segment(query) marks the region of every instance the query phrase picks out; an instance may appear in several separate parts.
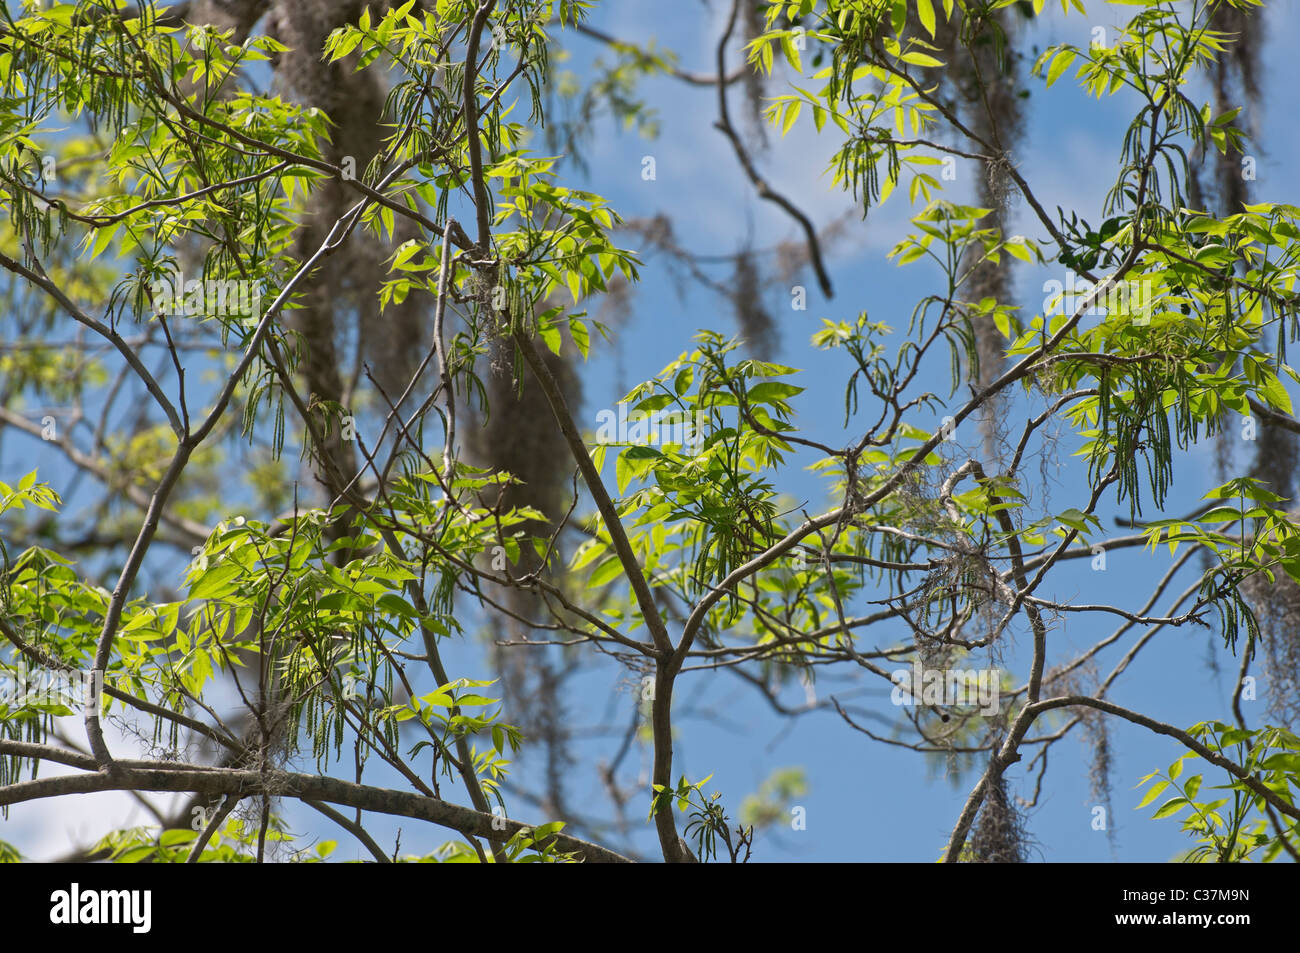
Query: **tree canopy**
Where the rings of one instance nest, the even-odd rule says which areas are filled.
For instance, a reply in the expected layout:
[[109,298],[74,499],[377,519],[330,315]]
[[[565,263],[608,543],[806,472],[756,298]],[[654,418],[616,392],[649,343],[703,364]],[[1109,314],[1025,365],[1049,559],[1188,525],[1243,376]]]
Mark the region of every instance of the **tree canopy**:
[[[1300,535],[1292,510],[1295,420],[1287,348],[1299,333],[1300,208],[1256,194],[1246,105],[1258,98],[1259,0],[783,0],[721,4],[710,70],[688,71],[668,49],[593,28],[585,0],[200,1],[176,6],[85,0],[8,5],[0,35],[0,264],[8,275],[0,351],[0,806],[130,791],[157,823],[101,831],[75,855],[127,861],[325,859],[334,847],[295,835],[285,805],[305,805],[372,860],[737,862],[763,857],[765,837],[802,825],[802,774],[781,770],[742,804],[717,795],[681,720],[687,686],[737,678],[784,719],[832,712],[847,760],[902,746],[947,767],[967,790],[945,844],[919,844],[919,859],[1027,860],[1027,812],[1047,783],[1048,750],[1072,732],[1091,739],[1103,818],[1112,804],[1107,752],[1115,726],[1172,737],[1185,753],[1143,779],[1140,807],[1181,824],[1197,861],[1299,859]],[[734,176],[790,226],[786,240],[709,258],[664,216],[628,218],[589,186],[593,146],[607,122],[653,137],[659,121],[643,90],[658,79],[709,90]],[[1104,204],[1053,209],[1022,160],[1026,93],[1047,101],[1073,83],[1125,124]],[[637,289],[652,255],[736,313],[673,347],[681,355],[626,393],[585,371],[627,335],[636,294],[673,308],[664,288]],[[1115,702],[1115,689],[1138,654],[1186,653],[1185,632],[1209,632],[1237,670],[1230,699],[1192,699],[1197,722]],[[838,290],[854,261],[842,244],[898,205],[907,213],[887,259],[929,277],[908,314]],[[821,223],[764,171],[783,150],[816,150],[855,215]],[[576,759],[575,672],[616,671],[626,687],[600,716],[616,742],[607,760]],[[1022,31],[1058,7],[1083,39],[1030,53]],[[565,66],[573,37],[597,44],[610,57],[577,74]],[[838,403],[813,405],[804,359],[833,377]],[[1120,553],[1134,556],[1136,602],[1105,573]],[[582,771],[608,803],[573,803],[570,779]],[[1015,294],[1013,275],[1047,276],[1043,299]],[[371,835],[377,816],[404,818],[400,843]],[[1220,446],[1218,473],[1187,461],[1208,444]],[[1101,6],[1123,26],[1097,37],[1089,14]],[[663,159],[647,154],[635,176],[654,182]],[[1033,228],[1007,234],[1019,209]]]

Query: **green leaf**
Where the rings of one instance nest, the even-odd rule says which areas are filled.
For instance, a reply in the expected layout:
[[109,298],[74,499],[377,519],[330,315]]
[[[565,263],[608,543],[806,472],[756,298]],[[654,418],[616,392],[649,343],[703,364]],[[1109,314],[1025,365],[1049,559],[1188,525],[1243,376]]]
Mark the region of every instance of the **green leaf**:
[[1287,414],[1293,414],[1292,403],[1285,387],[1273,373],[1265,368],[1260,371],[1260,381],[1258,385],[1258,391],[1268,405]]
[[549,321],[538,325],[538,332],[546,346],[555,354],[558,356],[561,350],[561,334],[557,326]]
[[402,266],[417,254],[421,247],[420,243],[415,240],[409,240],[400,247],[391,267],[394,270],[401,270]]
[[787,60],[796,73],[802,73],[802,65],[799,50],[789,35],[784,35],[781,38],[782,49]]
[[118,222],[98,228],[95,232],[89,247],[89,260],[93,261],[106,250],[122,223]]
[[1186,797],[1175,797],[1164,803],[1152,816],[1153,819],[1163,819],[1174,815],[1190,804]]
[[906,0],[893,0],[891,12],[891,23],[894,33],[901,37],[906,24],[907,16],[907,5]]
[[623,567],[617,556],[611,556],[598,566],[590,576],[587,584],[589,588],[595,588],[605,585],[623,574]]
[[802,104],[802,100],[794,100],[788,104],[785,110],[785,114],[782,126],[782,136],[785,136],[793,126],[797,120],[801,110]]
[[1168,786],[1170,782],[1162,779],[1158,781],[1150,788],[1145,796],[1135,809],[1140,809],[1152,803],[1159,795]]
[[1046,80],[1046,87],[1050,88],[1072,63],[1078,54],[1076,50],[1067,48],[1056,54],[1048,70]]
[[571,318],[569,324],[570,332],[575,344],[585,360],[588,357],[590,348],[590,337],[589,332],[585,324],[576,318]]
[[804,388],[782,382],[763,382],[749,389],[745,394],[750,403],[766,403],[770,404],[784,400],[803,392]]
[[677,396],[681,396],[688,392],[694,380],[695,372],[694,367],[688,366],[679,371],[674,381],[674,390]]
[[925,67],[940,67],[944,66],[943,61],[929,55],[915,51],[911,51],[900,56],[899,59],[904,62],[910,64]]
[[193,600],[208,599],[227,594],[233,591],[236,587],[230,583],[242,573],[242,567],[236,564],[224,563],[208,569],[191,589],[189,597]]
[[916,0],[918,16],[922,26],[929,34],[933,38],[935,35],[935,13],[932,5],[931,0]]
[[363,40],[363,34],[357,32],[353,32],[349,34],[341,36],[333,46],[333,50],[330,59],[331,62],[341,59],[351,53]]

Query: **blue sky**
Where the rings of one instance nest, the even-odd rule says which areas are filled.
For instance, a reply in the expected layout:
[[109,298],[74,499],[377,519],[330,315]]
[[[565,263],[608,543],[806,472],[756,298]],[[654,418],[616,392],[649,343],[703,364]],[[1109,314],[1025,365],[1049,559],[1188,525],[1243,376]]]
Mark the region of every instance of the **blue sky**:
[[[756,861],[935,861],[976,776],[948,777],[943,764],[911,751],[879,744],[853,731],[831,709],[789,719],[773,713],[751,687],[724,672],[685,675],[677,690],[677,771],[695,780],[707,775],[733,814],[775,767],[802,766],[810,791],[793,803],[806,809],[806,830],[776,829],[759,836]],[[669,214],[681,245],[706,254],[734,253],[751,234],[759,247],[798,237],[785,214],[755,197],[724,137],[715,130],[716,93],[659,77],[645,82],[641,93],[659,111],[661,133],[649,142],[607,120],[586,147],[587,174],[577,181],[605,197],[626,218]],[[900,341],[915,301],[932,290],[938,272],[919,264],[900,269],[884,257],[916,213],[901,190],[864,221],[855,216],[828,254],[835,299],[824,301],[807,275],[808,311],[792,311],[776,292],[768,302],[782,335],[777,360],[801,369],[797,423],[812,437],[843,445],[854,431],[843,428],[843,385],[849,369],[843,355],[818,353],[808,342],[822,319],[852,319],[860,310],[894,325]],[[1078,731],[1055,746],[1038,806],[1028,816],[1035,858],[1053,861],[1160,861],[1190,845],[1173,821],[1148,821],[1149,811],[1136,812],[1138,778],[1182,754],[1180,745],[1128,724],[1111,723],[1113,806],[1111,838],[1090,828],[1096,801],[1088,791],[1089,750]],[[1019,167],[1046,209],[1065,206],[1095,224],[1116,170],[1121,137],[1133,111],[1124,95],[1098,102],[1074,88],[1067,76],[1047,91],[1033,79]],[[612,345],[602,345],[584,371],[583,423],[594,430],[597,414],[690,347],[697,328],[735,331],[728,305],[694,285],[681,299],[661,260],[648,261],[629,321]],[[1231,719],[1228,704],[1236,663],[1213,634],[1192,626],[1164,630],[1118,681],[1112,700],[1181,727],[1206,718]],[[577,741],[568,797],[581,813],[607,816],[608,804],[591,765],[612,755],[635,700],[627,672],[596,664],[575,680],[566,699],[580,733],[592,725],[614,728]],[[653,3],[609,2],[595,8],[591,25],[630,41],[674,49],[685,69],[711,72],[721,4],[710,11],[695,0]],[[803,116],[782,142],[775,129],[757,161],[768,180],[823,226],[853,208],[823,173],[836,143]],[[102,831],[108,817],[121,823],[136,810],[127,797],[116,794],[14,808],[0,835],[40,858],[56,855],[75,838]],[[1281,43],[1265,47],[1263,115],[1253,117],[1261,134],[1255,200],[1295,201],[1287,161],[1299,146],[1296,127],[1282,119],[1298,68]],[[1134,549],[1111,552],[1104,574],[1078,560],[1049,587],[1052,597],[1137,607],[1171,560],[1164,547],[1153,554]],[[1089,16],[1051,14],[1026,29],[1039,49],[1056,42],[1088,43],[1093,26],[1113,26],[1134,8],[1109,8],[1093,0]],[[1213,453],[1209,445],[1192,449],[1180,460],[1168,514],[1188,512],[1211,483]],[[68,468],[40,443],[5,440],[0,475],[6,481],[34,466],[58,488]],[[1051,632],[1053,660],[1090,645],[1114,627],[1090,617],[1070,617]],[[1061,507],[1076,504],[1083,468],[1066,439],[1046,484]],[[781,490],[813,511],[827,503],[824,483],[793,465],[780,476]],[[447,664],[452,674],[485,677],[486,663],[480,641],[451,644]],[[885,690],[872,685],[864,695],[823,680],[817,697],[836,692],[892,721],[897,716]],[[383,844],[402,826],[404,849],[426,848],[445,839],[383,817],[367,823]],[[361,857],[361,849],[305,811],[289,809],[295,828],[340,840],[339,857]],[[1041,309],[1041,282],[1062,270],[1017,275],[1018,300],[1030,315]],[[606,49],[588,38],[568,35],[563,41],[580,76]],[[1268,9],[1269,37],[1296,35],[1296,5],[1281,2]],[[653,857],[656,847],[643,805],[631,805],[636,847]],[[1042,239],[1043,228],[1022,204],[1013,206],[1013,231]],[[960,164],[958,181],[945,197],[971,202],[972,169]],[[866,645],[883,646],[906,637],[900,629],[867,630]],[[1132,633],[1099,657],[1103,675],[1133,643]],[[1015,794],[1029,795],[1023,762],[1008,773]],[[1012,646],[1004,664],[1018,674],[1025,670],[1024,646]],[[650,183],[640,177],[644,155],[655,156],[657,177]],[[648,765],[649,751],[634,748],[624,766]],[[526,755],[519,766],[525,778],[536,776],[537,763]],[[784,699],[798,705],[804,690],[795,685]],[[377,769],[370,782],[400,786]],[[947,380],[936,378],[930,386],[946,396]],[[526,806],[511,815],[541,821]],[[733,115],[741,112],[739,94],[732,93]]]

